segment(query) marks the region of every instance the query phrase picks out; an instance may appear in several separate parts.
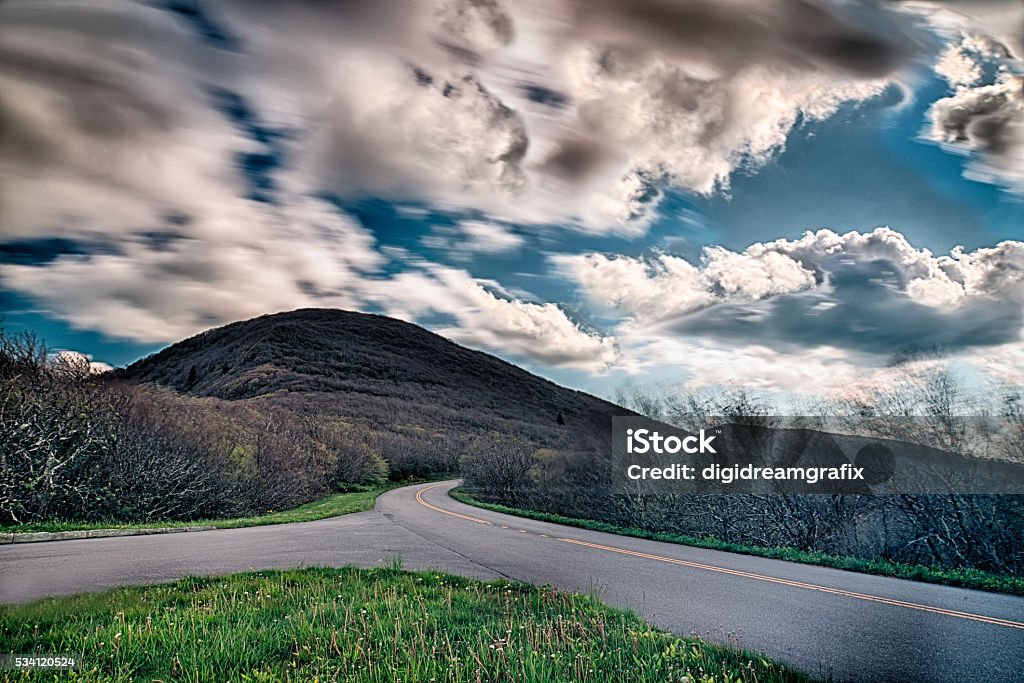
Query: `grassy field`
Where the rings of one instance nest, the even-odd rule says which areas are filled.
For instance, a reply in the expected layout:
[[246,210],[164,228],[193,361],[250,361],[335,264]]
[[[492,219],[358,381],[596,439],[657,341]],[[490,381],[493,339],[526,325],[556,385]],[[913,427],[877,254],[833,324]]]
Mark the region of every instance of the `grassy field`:
[[993,573],[975,569],[945,569],[920,565],[914,565],[805,551],[784,547],[780,548],[750,546],[727,542],[711,537],[699,537],[618,526],[594,520],[570,517],[549,513],[515,508],[483,502],[464,492],[454,488],[449,494],[458,501],[492,511],[592,530],[635,537],[815,565],[918,581],[1016,595],[1024,595],[1024,577]]
[[386,491],[407,483],[392,483],[386,486],[335,494],[289,510],[270,511],[260,516],[180,522],[160,522],[131,524],[101,521],[88,523],[55,521],[0,527],[0,533],[56,532],[61,531],[103,529],[132,529],[204,526],[220,528],[231,528],[310,521],[372,509],[377,496]]
[[[650,627],[634,615],[610,609],[591,597],[505,582],[486,583],[430,573],[406,573],[396,567],[377,569],[311,569],[241,574],[218,578],[187,579],[159,586],[121,589],[111,593],[47,600],[34,605],[0,608],[4,653],[82,653],[83,668],[71,675],[61,673],[60,680],[95,681],[352,681],[543,682],[552,681],[667,682],[801,681],[809,679],[767,659],[690,638],[681,639]],[[7,672],[4,681],[55,680],[55,674]]]

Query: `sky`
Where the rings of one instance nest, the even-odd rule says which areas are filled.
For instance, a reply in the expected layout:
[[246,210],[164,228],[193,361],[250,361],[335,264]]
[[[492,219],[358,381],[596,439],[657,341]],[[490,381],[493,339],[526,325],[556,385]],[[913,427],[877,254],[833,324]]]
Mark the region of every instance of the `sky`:
[[726,384],[771,392],[824,395],[887,381],[909,363],[947,364],[1002,381],[1024,382],[1024,2],[1003,1],[656,0],[292,0],[148,1],[5,0],[0,3],[0,317],[7,332],[35,331],[54,349],[84,353],[101,364],[123,365],[212,326],[300,307],[331,307],[385,314],[420,324],[466,346],[490,352],[563,384],[609,397],[624,384],[660,383],[688,392]]

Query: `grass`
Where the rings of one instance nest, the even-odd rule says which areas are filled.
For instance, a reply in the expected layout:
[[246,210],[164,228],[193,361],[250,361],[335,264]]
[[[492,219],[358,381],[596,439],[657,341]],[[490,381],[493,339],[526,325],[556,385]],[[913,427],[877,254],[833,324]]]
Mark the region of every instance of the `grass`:
[[237,518],[198,520],[183,522],[170,521],[146,523],[130,523],[106,521],[92,522],[72,522],[58,520],[10,526],[0,526],[0,533],[56,532],[78,530],[170,528],[196,526],[209,526],[217,528],[231,528],[311,521],[372,509],[377,496],[386,491],[408,483],[393,482],[381,487],[373,487],[341,493],[337,493],[292,509],[278,511],[268,510],[266,514],[255,516]]
[[546,682],[550,681],[669,682],[804,681],[808,678],[766,658],[691,638],[680,638],[650,627],[633,614],[608,608],[592,597],[506,582],[487,583],[432,573],[406,573],[398,565],[374,570],[320,568],[185,579],[169,584],[59,599],[0,609],[3,653],[81,653],[82,669],[69,674],[6,672],[4,681],[234,681],[256,683],[275,681],[345,681]]
[[620,526],[589,519],[569,517],[551,513],[515,508],[484,502],[459,489],[454,489],[449,493],[455,500],[487,510],[543,521],[592,530],[659,541],[828,567],[857,572],[1014,595],[1024,595],[1024,577],[1002,574],[969,568],[951,569],[867,559],[800,550],[787,547],[760,547],[728,542],[712,537],[700,537]]

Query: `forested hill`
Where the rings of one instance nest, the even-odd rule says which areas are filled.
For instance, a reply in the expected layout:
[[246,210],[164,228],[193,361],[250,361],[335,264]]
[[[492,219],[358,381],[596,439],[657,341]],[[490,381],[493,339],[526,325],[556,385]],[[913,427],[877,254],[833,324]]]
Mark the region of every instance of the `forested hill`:
[[483,431],[514,431],[535,441],[547,442],[554,438],[566,445],[564,437],[581,429],[590,434],[610,429],[610,415],[630,412],[590,395],[556,385],[486,353],[468,349],[413,324],[382,316],[330,309],[305,309],[239,322],[205,332],[171,346],[128,367],[124,374],[133,379],[170,386],[182,392],[225,399],[269,401],[296,410],[314,411],[356,420],[376,429],[394,428],[411,434],[424,429],[461,427],[468,433]]
[[0,327],[0,393],[7,398],[0,416],[10,482],[0,503],[0,526],[27,523],[186,520],[247,516],[291,508],[338,491],[383,485],[386,478],[398,480],[497,470],[502,491],[519,487],[538,462],[557,474],[572,465],[590,474],[610,443],[611,416],[624,410],[590,395],[560,387],[489,355],[466,349],[416,326],[385,317],[334,310],[300,310],[233,324],[199,334],[123,369],[96,376],[85,361],[49,354],[40,340],[31,334],[9,337]]

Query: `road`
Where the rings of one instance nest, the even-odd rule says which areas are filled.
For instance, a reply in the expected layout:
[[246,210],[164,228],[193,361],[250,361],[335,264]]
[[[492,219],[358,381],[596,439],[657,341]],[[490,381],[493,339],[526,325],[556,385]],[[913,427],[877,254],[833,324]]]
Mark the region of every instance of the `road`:
[[461,504],[446,495],[455,481],[396,489],[381,496],[372,511],[309,523],[164,535],[90,539],[0,546],[0,602],[25,602],[43,597],[172,580],[183,576],[302,566],[376,566],[400,557],[408,569],[435,569],[486,580],[502,577],[574,591],[593,592],[606,603],[638,611],[648,622],[683,635],[694,633],[711,640],[757,650],[813,674],[842,681],[1024,681],[1024,598],[912,582],[595,532],[489,512]]

